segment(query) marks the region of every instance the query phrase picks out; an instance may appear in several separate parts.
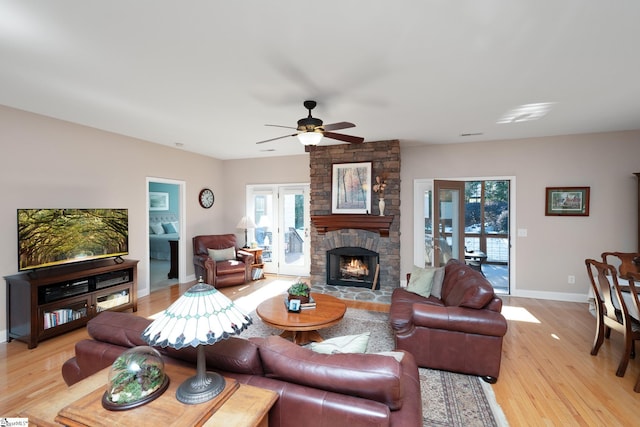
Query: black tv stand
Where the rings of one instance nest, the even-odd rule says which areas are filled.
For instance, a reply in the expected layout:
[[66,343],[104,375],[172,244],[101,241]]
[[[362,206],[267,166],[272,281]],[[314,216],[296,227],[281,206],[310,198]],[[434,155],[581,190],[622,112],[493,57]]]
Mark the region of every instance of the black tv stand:
[[124,260],[121,256],[118,256],[114,258],[114,262],[117,264],[121,264],[125,261]]
[[123,311],[130,309],[137,312],[137,260],[127,260],[120,258],[119,262],[108,259],[39,270],[6,276],[7,306],[7,341],[14,339],[26,342],[29,348],[35,348],[39,341],[50,338],[83,326],[93,317],[105,310]]

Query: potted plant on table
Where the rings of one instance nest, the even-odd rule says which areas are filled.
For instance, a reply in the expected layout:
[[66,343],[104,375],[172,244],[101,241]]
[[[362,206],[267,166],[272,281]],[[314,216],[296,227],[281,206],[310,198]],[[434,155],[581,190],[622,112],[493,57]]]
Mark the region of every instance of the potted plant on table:
[[289,287],[288,292],[288,300],[296,299],[300,301],[301,304],[305,304],[309,302],[310,294],[310,289],[309,285],[299,280]]

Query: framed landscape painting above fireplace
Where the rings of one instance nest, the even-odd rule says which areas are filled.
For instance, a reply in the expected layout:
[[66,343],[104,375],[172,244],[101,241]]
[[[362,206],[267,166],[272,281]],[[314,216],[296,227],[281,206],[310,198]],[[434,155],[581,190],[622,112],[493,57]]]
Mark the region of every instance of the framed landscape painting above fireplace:
[[369,214],[371,211],[371,162],[360,162],[358,163],[345,163],[333,164],[332,183],[332,213],[337,214]]

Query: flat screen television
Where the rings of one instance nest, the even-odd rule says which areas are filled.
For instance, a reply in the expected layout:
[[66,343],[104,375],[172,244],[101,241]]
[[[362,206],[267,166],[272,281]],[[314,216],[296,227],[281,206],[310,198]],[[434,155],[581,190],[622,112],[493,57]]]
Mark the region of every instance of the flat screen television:
[[29,270],[112,257],[120,257],[128,254],[128,209],[18,209],[17,214],[18,238],[18,255],[19,271]]

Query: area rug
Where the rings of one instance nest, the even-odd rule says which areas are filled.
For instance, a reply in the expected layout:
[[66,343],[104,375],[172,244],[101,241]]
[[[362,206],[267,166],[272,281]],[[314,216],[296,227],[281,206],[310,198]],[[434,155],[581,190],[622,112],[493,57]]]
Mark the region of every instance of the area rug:
[[[502,427],[508,425],[503,413],[496,401],[490,386],[477,377],[430,369],[419,368],[423,409],[423,427],[445,426],[484,427],[493,426]],[[389,314],[349,308],[343,320],[339,324],[319,331],[324,338],[355,334],[370,331],[371,335],[367,350],[368,353],[392,350],[394,346],[392,334],[388,320]],[[283,331],[266,326],[254,312],[250,313],[255,323],[242,333],[243,337],[276,335]]]

